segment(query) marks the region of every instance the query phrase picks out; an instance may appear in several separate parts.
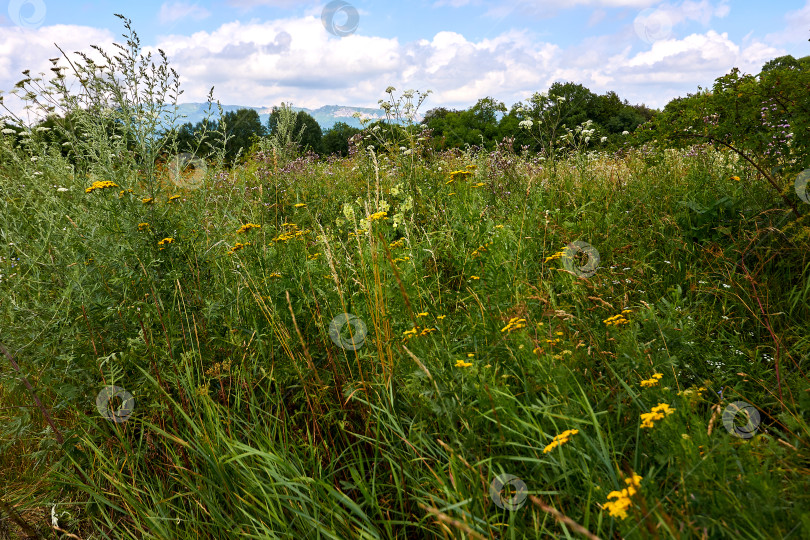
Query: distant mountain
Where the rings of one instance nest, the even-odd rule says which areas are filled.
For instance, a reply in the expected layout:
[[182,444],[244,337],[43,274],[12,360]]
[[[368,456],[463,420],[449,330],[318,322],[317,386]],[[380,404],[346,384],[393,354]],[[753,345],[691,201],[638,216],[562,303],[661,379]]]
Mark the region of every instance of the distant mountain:
[[[334,105],[327,105],[313,110],[299,107],[291,107],[296,111],[305,111],[313,117],[324,131],[332,127],[339,121],[358,128],[362,127],[359,120],[352,115],[357,112],[372,120],[385,119],[385,112],[381,109]],[[191,122],[195,124],[205,119],[208,111],[208,102],[201,103],[188,103],[178,104],[178,113],[187,117],[178,120],[179,123]],[[223,112],[229,112],[241,109],[252,109],[257,111],[263,124],[266,125],[273,107],[258,107],[238,105],[222,105]],[[218,116],[218,109],[215,103],[212,107],[212,120],[216,120]]]

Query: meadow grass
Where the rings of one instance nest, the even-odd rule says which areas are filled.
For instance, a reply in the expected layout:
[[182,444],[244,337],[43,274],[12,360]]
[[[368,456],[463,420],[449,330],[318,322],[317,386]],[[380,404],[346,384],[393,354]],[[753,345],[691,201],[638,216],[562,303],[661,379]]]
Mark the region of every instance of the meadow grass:
[[[321,161],[303,157],[283,165],[258,152],[231,169],[211,167],[199,189],[179,189],[160,168],[152,184],[129,180],[129,170],[106,177],[118,185],[86,192],[91,180],[72,174],[62,156],[46,153],[33,160],[4,141],[0,338],[22,370],[18,375],[6,362],[1,390],[3,498],[31,528],[46,536],[55,512],[60,530],[85,538],[293,537],[358,538],[452,537],[479,538],[567,537],[636,538],[800,538],[810,531],[807,466],[808,238],[801,224],[776,226],[785,211],[745,167],[710,149],[588,154],[566,160],[553,174],[534,161],[505,151],[423,151],[407,156],[360,152],[349,158]],[[134,395],[133,415],[124,422],[111,422],[96,411],[95,397],[105,385],[118,385]],[[722,411],[735,400],[752,404],[762,417],[752,438],[735,437],[723,424]],[[505,473],[522,479],[527,492],[502,507],[489,495],[491,482]],[[559,255],[573,241],[587,242],[599,255],[598,269],[589,277],[581,275],[582,257]],[[349,312],[366,324],[366,336],[347,323],[341,348],[328,336],[332,318]],[[60,445],[20,377],[26,376],[65,439]],[[634,473],[642,477],[613,517],[609,510]],[[675,409],[642,428],[642,416],[661,403]],[[4,530],[19,532],[21,526],[6,516]]]
[[[110,114],[157,118],[141,102],[88,115],[74,102],[81,138],[55,145],[45,129],[0,135],[0,486],[0,536],[83,538],[467,538],[801,538],[810,535],[808,452],[810,269],[807,215],[797,216],[746,163],[708,146],[672,149],[651,145],[614,152],[576,152],[551,165],[530,154],[517,155],[508,139],[494,149],[436,150],[428,133],[374,149],[373,131],[345,159],[295,155],[263,141],[233,166],[226,166],[221,151],[204,165],[179,173],[142,124],[119,122],[110,137]],[[146,85],[149,99],[169,84]],[[130,65],[127,77],[148,77]]]

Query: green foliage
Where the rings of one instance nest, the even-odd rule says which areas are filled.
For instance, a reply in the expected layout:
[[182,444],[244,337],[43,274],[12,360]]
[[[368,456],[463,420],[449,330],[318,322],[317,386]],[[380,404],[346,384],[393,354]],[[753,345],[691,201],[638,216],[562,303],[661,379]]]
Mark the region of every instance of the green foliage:
[[766,64],[759,75],[745,75],[735,68],[728,74],[717,79],[711,91],[705,90],[670,102],[644,137],[648,140],[653,137],[666,141],[686,145],[699,141],[705,141],[722,148],[730,149],[751,164],[796,213],[800,215],[795,199],[786,193],[798,173],[810,166],[810,109],[806,98],[810,83],[810,64],[807,60],[797,61],[789,56],[776,59]]
[[328,155],[336,154],[342,156],[348,156],[349,152],[349,145],[348,141],[353,137],[362,131],[343,122],[337,122],[334,126],[325,132],[322,139],[321,144],[323,154]]
[[427,112],[421,123],[433,131],[434,138],[442,139],[439,147],[452,147],[481,146],[490,150],[504,134],[498,123],[498,113],[506,113],[506,106],[490,97],[479,100],[473,107],[464,111],[450,111],[444,108],[433,109]]

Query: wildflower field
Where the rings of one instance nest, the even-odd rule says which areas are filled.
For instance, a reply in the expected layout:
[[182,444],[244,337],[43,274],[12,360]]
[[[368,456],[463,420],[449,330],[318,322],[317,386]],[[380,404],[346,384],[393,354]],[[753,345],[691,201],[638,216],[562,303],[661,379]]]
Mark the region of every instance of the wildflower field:
[[514,149],[507,139],[495,149],[436,150],[428,132],[414,130],[394,146],[366,131],[345,158],[296,153],[261,140],[230,167],[214,154],[185,169],[149,137],[149,121],[126,126],[117,140],[106,128],[116,117],[86,113],[69,157],[49,142],[46,130],[0,138],[0,537],[103,538],[807,538],[810,534],[809,422],[810,205],[794,191],[795,174],[773,175],[780,193],[748,161],[716,145],[669,146],[653,142],[609,150],[572,151],[551,160]]

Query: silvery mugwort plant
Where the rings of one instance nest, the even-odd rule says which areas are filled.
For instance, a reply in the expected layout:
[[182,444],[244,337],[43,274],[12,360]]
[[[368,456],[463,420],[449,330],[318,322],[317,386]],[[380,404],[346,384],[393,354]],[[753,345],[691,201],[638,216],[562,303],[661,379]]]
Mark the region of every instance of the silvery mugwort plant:
[[304,132],[306,125],[302,125],[298,131],[295,129],[297,114],[289,103],[282,103],[278,108],[278,121],[274,130],[267,139],[263,139],[260,143],[263,152],[268,153],[273,152],[285,163],[294,157],[298,151]]
[[[131,28],[131,21],[120,15],[115,15],[123,20],[128,33],[125,45],[115,44],[120,53],[112,56],[97,46],[92,47],[104,61],[98,62],[85,53],[79,52],[76,59],[72,59],[63,51],[59,49],[68,65],[57,66],[59,58],[52,58],[54,76],[47,82],[26,72],[27,77],[16,85],[24,94],[20,96],[26,103],[26,107],[42,116],[61,115],[66,121],[54,120],[52,130],[75,157],[79,171],[86,170],[97,176],[112,179],[138,168],[147,180],[154,177],[155,161],[163,146],[157,134],[177,118],[176,113],[167,115],[163,104],[170,103],[175,105],[180,94],[178,74],[169,66],[165,53],[159,49],[161,63],[155,65],[151,53],[144,56],[141,52],[139,37]],[[23,120],[11,114],[13,121],[22,124]],[[80,88],[78,92],[71,91],[76,82]]]
[[[145,181],[153,198],[161,188],[156,181],[157,161],[169,154],[177,154],[175,127],[181,117],[176,102],[182,93],[178,74],[169,64],[165,51],[158,49],[159,59],[157,64],[151,52],[143,55],[139,37],[128,19],[117,13],[127,31],[125,44],[113,43],[119,53],[111,54],[96,45],[91,46],[101,61],[84,52],[77,52],[74,59],[56,45],[62,57],[51,58],[53,77],[47,81],[40,77],[32,77],[28,69],[22,73],[27,77],[18,82],[13,92],[26,103],[25,108],[37,117],[46,119],[33,135],[32,140],[44,139],[49,143],[57,143],[74,162],[77,174],[129,183],[137,179]],[[3,119],[17,125],[24,125],[25,121],[0,102],[8,113]],[[217,148],[207,148],[204,156],[217,152]],[[213,87],[208,94],[210,116]],[[201,132],[196,150],[207,134]],[[220,128],[220,138],[224,141],[224,123]],[[57,65],[62,59],[68,65]]]

